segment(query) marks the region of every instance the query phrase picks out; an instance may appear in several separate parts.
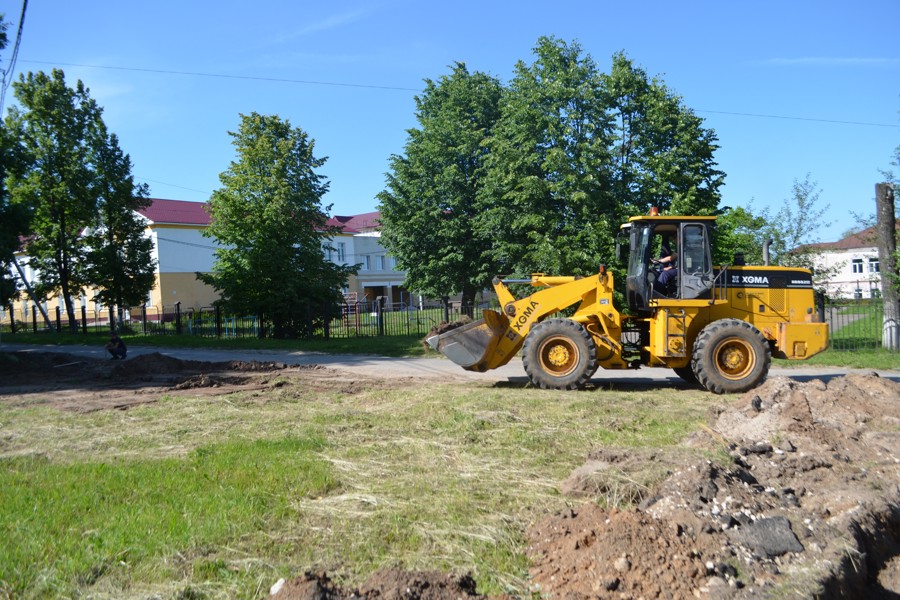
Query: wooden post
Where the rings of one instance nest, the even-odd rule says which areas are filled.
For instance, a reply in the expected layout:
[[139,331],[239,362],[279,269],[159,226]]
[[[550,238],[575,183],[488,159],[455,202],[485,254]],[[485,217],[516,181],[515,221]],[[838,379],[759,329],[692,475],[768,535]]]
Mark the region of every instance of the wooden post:
[[896,258],[896,225],[894,195],[893,187],[887,183],[878,183],[876,188],[877,223],[878,239],[879,268],[882,282],[883,312],[883,324],[882,347],[894,351],[900,350],[900,301],[898,301],[898,288],[900,280]]

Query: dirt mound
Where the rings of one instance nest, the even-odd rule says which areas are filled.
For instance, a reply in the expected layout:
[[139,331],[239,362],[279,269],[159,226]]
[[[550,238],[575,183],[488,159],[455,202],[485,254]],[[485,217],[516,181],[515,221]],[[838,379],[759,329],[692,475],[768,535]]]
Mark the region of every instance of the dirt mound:
[[276,584],[270,597],[271,600],[397,600],[456,600],[466,598],[484,598],[476,593],[476,584],[470,575],[456,576],[438,572],[417,572],[389,569],[376,572],[358,589],[343,589],[336,585],[323,573],[306,573],[304,576]]
[[[719,415],[712,427],[688,440],[688,445],[716,456],[727,450],[729,460],[680,461],[658,454],[644,458],[668,461],[669,476],[653,487],[646,483],[633,498],[645,498],[637,510],[606,510],[592,504],[544,519],[530,530],[531,578],[538,593],[575,600],[581,598],[699,597],[722,598],[765,597],[778,594],[825,598],[897,598],[900,584],[900,384],[873,376],[852,375],[825,382],[800,383],[784,378],[773,378]],[[636,463],[618,458],[627,451],[602,450],[592,454],[587,464],[571,476],[568,488],[580,495],[592,489],[586,481],[628,480],[631,472],[641,473]],[[595,495],[610,500],[610,487],[594,486]]]
[[7,385],[33,379],[36,373],[44,373],[55,377],[77,373],[84,369],[85,364],[92,363],[93,359],[83,359],[70,354],[54,352],[2,352],[0,356],[0,383]]
[[187,372],[198,373],[204,373],[224,371],[254,372],[280,370],[287,368],[283,363],[250,361],[209,362],[179,359],[159,353],[151,353],[137,356],[117,364],[113,371],[114,377],[125,378],[143,375],[158,375]]

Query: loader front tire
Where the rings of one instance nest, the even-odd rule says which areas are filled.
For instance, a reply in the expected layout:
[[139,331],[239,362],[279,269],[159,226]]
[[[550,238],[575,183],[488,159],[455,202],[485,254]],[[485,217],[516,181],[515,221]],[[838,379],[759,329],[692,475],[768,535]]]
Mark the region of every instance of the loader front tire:
[[523,365],[533,384],[544,389],[570,390],[582,388],[590,379],[598,367],[596,344],[591,336],[582,325],[569,319],[548,319],[534,326],[526,337],[523,348]]
[[771,362],[771,351],[768,343],[759,331],[747,322],[735,319],[722,319],[709,324],[699,334],[694,344],[691,365],[699,383],[708,390],[714,393],[740,393],[756,387],[766,378]]

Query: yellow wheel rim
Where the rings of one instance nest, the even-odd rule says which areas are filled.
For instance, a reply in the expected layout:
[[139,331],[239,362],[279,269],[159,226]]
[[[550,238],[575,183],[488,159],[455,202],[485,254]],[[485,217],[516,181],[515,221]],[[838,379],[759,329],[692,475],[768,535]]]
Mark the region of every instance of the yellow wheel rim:
[[568,338],[561,336],[554,336],[544,341],[539,350],[539,355],[542,368],[548,373],[557,377],[561,377],[573,372],[577,365],[579,360],[579,352],[577,346]]
[[713,354],[716,367],[723,377],[732,380],[741,380],[752,372],[756,364],[756,354],[750,344],[739,338],[727,338],[719,343],[716,347]]

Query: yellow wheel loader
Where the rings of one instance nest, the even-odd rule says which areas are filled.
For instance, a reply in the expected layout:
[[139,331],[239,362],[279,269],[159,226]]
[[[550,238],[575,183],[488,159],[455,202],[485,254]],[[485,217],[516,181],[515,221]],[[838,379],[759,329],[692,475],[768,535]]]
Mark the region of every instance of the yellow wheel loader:
[[[686,381],[698,383],[713,393],[739,393],[759,385],[767,375],[772,357],[803,360],[827,348],[828,327],[817,310],[811,271],[804,269],[736,264],[717,268],[712,265],[710,235],[716,217],[660,216],[652,213],[648,216],[633,217],[621,227],[617,248],[622,259],[627,248],[626,292],[629,316],[621,313],[613,303],[613,275],[602,266],[596,275],[585,277],[533,275],[529,280],[494,279],[493,283],[502,311],[484,310],[482,319],[428,339],[429,344],[465,369],[482,372],[505,365],[521,350],[523,367],[534,385],[547,389],[578,389],[588,383],[598,368],[615,369],[646,367],[669,368]],[[528,283],[541,290],[517,300],[506,285],[510,283]],[[571,316],[563,318],[553,316],[577,304]]]

